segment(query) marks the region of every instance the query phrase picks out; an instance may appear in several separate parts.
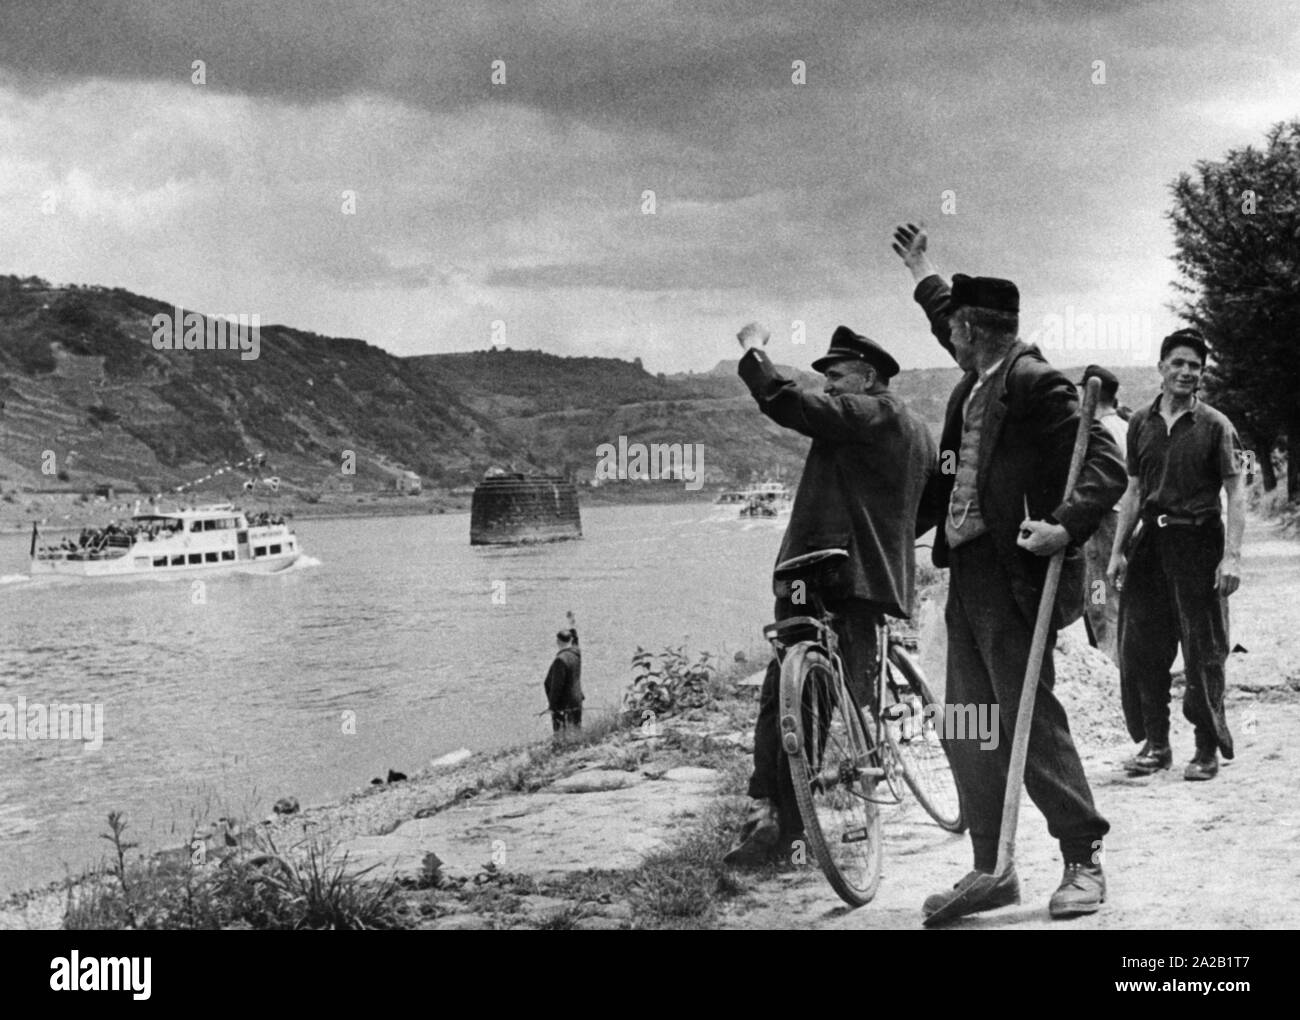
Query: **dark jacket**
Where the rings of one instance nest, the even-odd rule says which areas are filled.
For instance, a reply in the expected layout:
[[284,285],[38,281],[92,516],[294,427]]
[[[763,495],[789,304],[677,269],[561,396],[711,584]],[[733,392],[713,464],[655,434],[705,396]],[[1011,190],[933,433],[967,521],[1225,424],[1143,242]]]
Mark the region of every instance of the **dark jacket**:
[[553,661],[544,682],[544,687],[550,711],[560,711],[581,708],[584,697],[581,686],[581,660],[579,648],[574,647],[560,649]]
[[[777,423],[813,439],[777,561],[822,548],[843,547],[850,551],[848,589],[839,595],[870,600],[880,605],[880,611],[904,618],[911,612],[915,578],[914,538],[921,495],[936,466],[935,445],[925,425],[910,413],[897,395],[887,390],[877,395],[830,395],[801,388],[780,376],[762,350],[752,349],[740,360],[738,371],[763,413]],[[789,593],[777,584],[775,594],[782,596]]]
[[[1080,415],[1078,394],[1070,380],[1046,361],[1037,348],[1017,341],[986,385],[994,387],[981,439],[977,473],[978,498],[983,517],[1009,576],[1016,602],[1032,627],[1050,559],[1027,552],[1016,545],[1027,497],[1030,518],[1063,524],[1070,536],[1053,613],[1053,626],[1060,628],[1079,619],[1083,608],[1083,556],[1080,548],[1127,487],[1126,469],[1116,443],[1100,420],[1093,420],[1081,473],[1069,500],[1062,500]],[[947,504],[955,479],[963,425],[963,404],[978,378],[974,371],[966,373],[949,398],[941,441],[939,483],[928,489],[925,513],[939,520],[932,555],[936,567],[948,567],[949,555],[944,526]],[[936,274],[919,282],[914,296],[928,316],[933,334],[947,351],[953,354],[948,321],[949,286]]]

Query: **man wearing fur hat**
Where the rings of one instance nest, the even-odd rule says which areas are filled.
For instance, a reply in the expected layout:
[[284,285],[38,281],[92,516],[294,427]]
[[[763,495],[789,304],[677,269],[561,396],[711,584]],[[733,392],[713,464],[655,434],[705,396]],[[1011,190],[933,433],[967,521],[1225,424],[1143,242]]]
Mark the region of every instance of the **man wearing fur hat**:
[[[801,433],[812,440],[777,562],[823,548],[844,548],[851,554],[836,597],[826,597],[826,606],[839,617],[839,636],[850,690],[865,704],[870,669],[877,657],[876,623],[881,614],[904,618],[911,613],[915,575],[914,536],[931,525],[916,520],[923,490],[933,477],[936,450],[928,429],[888,386],[900,366],[879,344],[843,326],[835,329],[828,353],[812,365],[827,378],[822,392],[803,389],[779,374],[763,349],[769,334],[754,323],[737,334],[745,353],[737,368],[762,412],[779,425]],[[780,664],[772,658],[764,680],[754,738],[754,769],[749,783],[750,811],[739,841],[724,860],[732,866],[751,866],[784,856],[803,828],[778,730]],[[788,583],[775,582],[776,620],[807,613],[807,606],[793,604]]]
[[1124,490],[1124,465],[1104,424],[1093,421],[1081,473],[1068,499],[1063,497],[1080,415],[1076,388],[1034,348],[1018,340],[1019,292],[1009,280],[954,275],[951,289],[927,258],[925,231],[910,224],[896,229],[893,246],[917,281],[914,297],[927,314],[932,332],[965,373],[949,400],[940,450],[944,523],[937,528],[933,564],[949,568],[946,703],[994,710],[1005,739],[985,750],[978,739],[946,740],[973,845],[974,869],[953,888],[928,896],[921,910],[925,919],[986,910],[1020,902],[1019,880],[1014,867],[977,900],[965,892],[995,868],[1016,714],[1050,557],[1066,549],[1031,723],[1024,785],[1060,847],[1066,870],[1048,906],[1052,918],[1095,912],[1106,897],[1099,850],[1109,826],[1096,807],[1060,701],[1054,695],[1053,651],[1057,629],[1078,619],[1082,612],[1083,560],[1080,548]]

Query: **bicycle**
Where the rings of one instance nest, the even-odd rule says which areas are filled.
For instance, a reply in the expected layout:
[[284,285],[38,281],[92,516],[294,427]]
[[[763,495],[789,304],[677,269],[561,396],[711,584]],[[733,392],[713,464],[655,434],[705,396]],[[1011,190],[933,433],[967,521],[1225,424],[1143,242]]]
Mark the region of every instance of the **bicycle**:
[[945,831],[964,832],[965,824],[949,759],[939,734],[945,712],[909,651],[916,643],[892,634],[887,623],[877,624],[878,650],[865,714],[846,682],[833,613],[826,609],[819,589],[849,557],[845,549],[824,549],[786,560],[776,566],[776,579],[803,583],[813,616],[791,617],[763,628],[781,660],[779,729],[808,843],[826,877],[839,896],[852,906],[866,905],[877,892],[881,867],[881,806],[902,803],[900,777],[926,811]]

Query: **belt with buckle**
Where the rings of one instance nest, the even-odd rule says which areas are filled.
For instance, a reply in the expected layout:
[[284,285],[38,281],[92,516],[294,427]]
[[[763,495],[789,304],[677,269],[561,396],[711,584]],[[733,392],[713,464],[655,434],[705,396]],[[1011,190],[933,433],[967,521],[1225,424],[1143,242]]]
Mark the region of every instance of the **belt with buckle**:
[[1164,513],[1150,513],[1145,516],[1158,528],[1164,528],[1170,526],[1184,526],[1197,527],[1218,519],[1218,514],[1206,514],[1195,516],[1179,515]]

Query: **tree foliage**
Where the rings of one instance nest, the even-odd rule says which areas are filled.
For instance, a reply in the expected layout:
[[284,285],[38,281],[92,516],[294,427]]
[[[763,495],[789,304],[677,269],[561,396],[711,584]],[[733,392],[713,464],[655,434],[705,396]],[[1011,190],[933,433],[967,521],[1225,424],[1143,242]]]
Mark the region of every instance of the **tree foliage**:
[[1294,454],[1300,443],[1300,363],[1293,351],[1300,334],[1300,119],[1274,125],[1267,133],[1264,146],[1230,150],[1222,160],[1197,162],[1194,173],[1182,173],[1171,187],[1175,203],[1168,215],[1175,229],[1176,263],[1181,278],[1174,286],[1185,296],[1176,309],[1182,317],[1202,330],[1212,348],[1205,380],[1206,398],[1231,417],[1264,466],[1266,481],[1272,481],[1267,465],[1273,446],[1290,441],[1288,492],[1292,500],[1300,496],[1300,457]]

